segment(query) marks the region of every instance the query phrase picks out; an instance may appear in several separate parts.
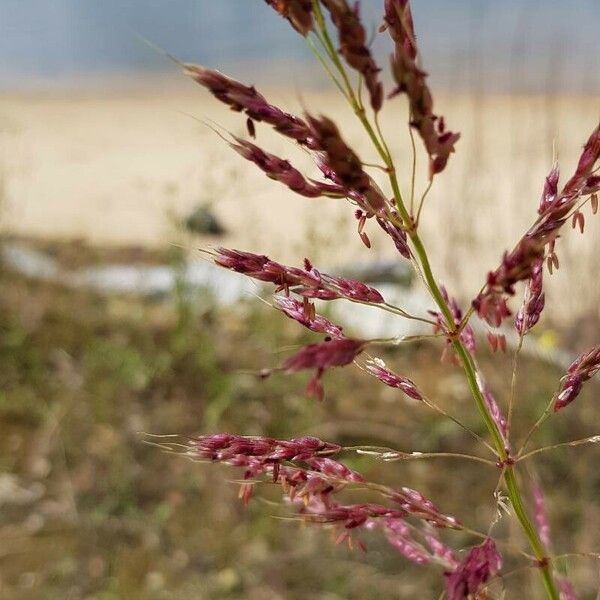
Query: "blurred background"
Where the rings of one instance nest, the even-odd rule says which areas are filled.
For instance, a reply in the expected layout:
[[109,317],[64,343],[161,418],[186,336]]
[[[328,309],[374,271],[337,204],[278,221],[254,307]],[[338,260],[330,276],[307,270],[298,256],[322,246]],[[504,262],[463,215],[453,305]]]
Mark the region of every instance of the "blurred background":
[[[234,470],[195,464],[144,443],[143,433],[189,435],[212,431],[292,437],[309,433],[344,444],[379,444],[403,450],[477,452],[461,430],[352,369],[326,376],[326,402],[318,405],[304,395],[305,377],[276,376],[261,382],[253,372],[279,363],[293,348],[314,338],[259,300],[264,289],[212,268],[197,249],[220,245],[267,253],[274,259],[298,265],[306,255],[321,269],[369,279],[389,297],[422,313],[430,306],[391,245],[371,227],[372,249],[366,250],[358,239],[352,207],[339,202],[298,198],[245,163],[205,123],[242,135],[245,122],[183,76],[160,48],[184,61],[201,63],[257,86],[273,103],[297,113],[305,108],[333,116],[365,161],[375,160],[350,112],[319,70],[301,37],[260,0],[54,0],[2,0],[0,7],[0,483],[0,599],[317,599],[439,598],[440,577],[408,565],[374,535],[365,554],[334,546],[325,531],[300,526],[268,485],[246,509],[238,502]],[[544,179],[556,155],[567,178],[600,114],[600,5],[594,0],[422,1],[414,2],[415,24],[438,110],[462,136],[445,172],[433,186],[424,214],[423,234],[439,277],[465,305],[475,296],[488,272],[534,218]],[[526,346],[520,370],[515,435],[521,438],[546,404],[572,355],[598,342],[600,294],[595,275],[600,244],[598,222],[588,215],[585,236],[569,229],[559,243],[561,269],[547,280],[547,308],[536,336]],[[529,466],[547,492],[557,550],[598,551],[598,449],[592,446],[542,455]],[[418,488],[450,513],[470,508],[469,523],[485,530],[496,512],[492,496],[497,474],[474,465],[441,462],[383,463],[351,456],[348,463],[378,481]],[[421,342],[390,350],[383,358],[474,429],[481,430],[459,371],[440,363],[440,346]],[[597,434],[597,389],[590,388],[578,403],[537,434],[536,446]],[[407,325],[343,304],[322,309],[356,335],[402,335],[419,332]],[[387,103],[381,120],[398,163],[405,192],[409,189],[411,156],[405,103],[399,98]],[[512,357],[491,356],[481,340],[480,359],[499,400],[505,402]],[[316,169],[307,156],[263,127],[258,130],[259,144],[312,174]],[[582,598],[596,598],[598,564],[579,560],[565,566]],[[523,570],[505,580],[509,598],[538,598],[536,580]],[[381,2],[362,0],[362,15],[374,32],[381,21]],[[374,48],[381,65],[387,65],[387,34],[375,37]],[[427,163],[419,145],[417,191],[424,190]],[[498,534],[520,544],[519,532],[501,520]],[[456,534],[447,540],[461,547],[473,542]]]

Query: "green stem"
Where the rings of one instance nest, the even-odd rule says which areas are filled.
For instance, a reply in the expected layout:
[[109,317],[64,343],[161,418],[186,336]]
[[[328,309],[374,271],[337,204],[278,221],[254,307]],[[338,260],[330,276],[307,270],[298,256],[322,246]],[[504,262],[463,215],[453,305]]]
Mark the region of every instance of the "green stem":
[[347,96],[353,109],[388,169],[389,178],[394,195],[397,209],[410,238],[424,277],[431,294],[446,321],[453,347],[460,359],[475,403],[489,432],[493,439],[495,448],[504,471],[504,479],[508,495],[517,517],[539,564],[539,568],[548,597],[552,600],[561,600],[553,578],[551,566],[544,546],[525,509],[512,462],[503,437],[490,412],[477,380],[476,369],[470,354],[460,340],[460,326],[455,325],[453,315],[435,279],[427,253],[416,229],[417,224],[406,208],[402,196],[395,171],[394,164],[383,137],[379,138],[366,115],[364,108],[357,99],[344,67],[339,58],[328,33],[318,0],[312,0],[318,27],[321,31],[329,56],[341,76],[347,91]]

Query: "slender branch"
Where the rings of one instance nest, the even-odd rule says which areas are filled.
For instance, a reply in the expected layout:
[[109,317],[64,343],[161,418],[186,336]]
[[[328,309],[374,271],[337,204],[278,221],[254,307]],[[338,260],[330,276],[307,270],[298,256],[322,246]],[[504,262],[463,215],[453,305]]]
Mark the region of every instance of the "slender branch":
[[589,436],[589,437],[571,441],[559,443],[539,448],[522,455],[517,458],[517,461],[522,461],[535,455],[551,450],[563,447],[574,447],[587,444],[595,444],[600,443],[600,435]]
[[424,206],[424,203],[427,196],[432,187],[433,183],[433,179],[431,179],[428,184],[421,197],[419,202],[419,206],[415,220],[417,226],[420,221],[421,213]]
[[458,453],[442,452],[405,452],[383,447],[373,446],[346,446],[342,450],[354,451],[361,455],[373,456],[385,462],[390,462],[409,461],[436,458],[451,458],[468,460],[485,464],[492,467],[497,468],[496,462],[474,455]]
[[[427,188],[422,198],[417,219],[413,219],[405,206],[398,182],[392,157],[378,138],[363,110],[357,105],[355,97],[352,95],[351,103],[358,117],[381,157],[389,168],[389,178],[399,214],[410,238],[416,255],[414,260],[419,262],[427,285],[447,324],[453,347],[461,362],[474,400],[484,422],[493,440],[499,460],[506,465],[504,476],[507,492],[518,519],[529,541],[531,547],[540,565],[540,572],[548,597],[552,600],[559,600],[559,595],[546,554],[546,550],[524,507],[521,494],[512,464],[506,463],[509,457],[502,435],[489,410],[478,384],[475,366],[470,355],[457,335],[452,312],[444,298],[433,274],[427,253],[417,232],[418,218],[425,197],[431,186]],[[320,8],[318,0],[313,0],[317,23],[330,50],[332,60],[340,72],[347,86],[351,90],[348,78],[331,42]]]
[[408,127],[411,145],[411,155],[412,159],[411,168],[411,177],[410,200],[410,214],[414,217],[414,206],[415,188],[416,168],[417,156],[415,140],[412,127],[409,122]]
[[517,460],[521,457],[532,436],[543,423],[549,418],[552,413],[552,406],[554,402],[554,396],[548,404],[544,411],[528,432],[522,445],[520,449],[516,455]]

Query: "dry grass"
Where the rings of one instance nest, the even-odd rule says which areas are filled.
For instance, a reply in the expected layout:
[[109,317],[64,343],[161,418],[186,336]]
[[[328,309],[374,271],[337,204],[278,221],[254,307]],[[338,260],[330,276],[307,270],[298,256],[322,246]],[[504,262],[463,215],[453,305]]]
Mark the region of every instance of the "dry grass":
[[[275,376],[263,382],[241,371],[278,363],[283,350],[309,339],[291,321],[253,304],[244,304],[236,314],[222,314],[203,296],[175,295],[168,304],[96,295],[28,281],[0,271],[0,422],[3,433],[0,444],[3,490],[0,518],[0,597],[8,599],[179,599],[351,599],[437,598],[440,583],[399,559],[377,538],[370,539],[367,555],[332,546],[326,532],[272,517],[290,515],[285,506],[257,500],[246,511],[236,499],[235,472],[189,462],[143,444],[139,432],[190,434],[220,430],[285,437],[311,433],[339,442],[385,444],[402,450],[475,452],[472,441],[459,430],[352,368],[327,375],[327,399],[321,406],[303,396],[304,377]],[[545,454],[532,464],[549,493],[556,545],[559,550],[594,550],[595,529],[588,524],[598,522],[598,447]],[[495,511],[491,494],[498,474],[479,465],[448,463],[381,464],[366,457],[349,457],[349,463],[375,480],[420,488],[446,511],[458,513],[473,526],[485,528]],[[385,359],[399,371],[409,373],[426,392],[477,430],[480,426],[460,377],[452,369],[439,363],[439,348],[417,345],[394,350]],[[558,374],[553,367],[524,361],[517,413],[521,434],[551,395]],[[593,388],[538,436],[540,445],[595,434]],[[483,349],[482,362],[493,389],[502,389],[510,368],[508,360],[490,359]],[[569,569],[580,590],[591,595],[597,584],[592,564],[578,561]],[[89,264],[96,253],[78,245],[77,251],[58,247],[53,251],[67,263],[69,255]],[[520,576],[506,582],[515,589],[529,590],[529,578]],[[499,535],[519,544],[519,534],[500,523]],[[258,495],[276,502],[277,492],[265,485]]]

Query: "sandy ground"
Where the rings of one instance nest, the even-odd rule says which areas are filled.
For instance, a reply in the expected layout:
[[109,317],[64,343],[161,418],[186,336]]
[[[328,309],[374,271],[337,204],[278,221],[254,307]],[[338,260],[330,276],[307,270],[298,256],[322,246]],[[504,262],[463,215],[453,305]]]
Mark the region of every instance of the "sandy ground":
[[[1,225],[5,232],[47,238],[82,238],[97,244],[138,244],[148,246],[183,243],[194,247],[212,242],[267,253],[278,259],[298,261],[306,255],[329,264],[394,256],[394,248],[369,225],[374,244],[369,255],[356,236],[352,207],[341,201],[300,198],[266,177],[232,151],[201,120],[212,120],[237,135],[244,132],[244,119],[226,109],[190,82],[157,79],[128,91],[87,88],[69,92],[0,94],[0,169]],[[597,122],[600,98],[478,97],[445,93],[437,98],[437,108],[445,115],[450,128],[461,131],[463,136],[446,172],[437,181],[427,201],[423,235],[434,252],[437,271],[452,284],[474,295],[485,273],[534,217],[544,177],[551,165],[553,143],[557,149],[564,174],[570,173],[584,140]],[[561,272],[551,289],[567,303],[561,313],[597,308],[599,294],[589,268],[596,265],[600,241],[598,225],[589,219],[585,238],[568,232],[561,256],[564,264],[575,267],[570,274]],[[294,90],[262,90],[273,102],[298,113],[303,106],[335,117],[365,162],[376,159],[349,111],[334,94],[313,93],[301,96]],[[383,120],[390,145],[396,154],[405,194],[409,195],[410,149],[403,103],[398,99],[388,104]],[[209,203],[229,233],[220,239],[189,240],[176,225],[200,203]],[[317,175],[310,158],[287,141],[259,125],[258,144],[289,159],[308,173]],[[417,178],[417,192],[422,191],[425,180],[421,172]],[[417,139],[420,167],[425,167],[424,155]]]

